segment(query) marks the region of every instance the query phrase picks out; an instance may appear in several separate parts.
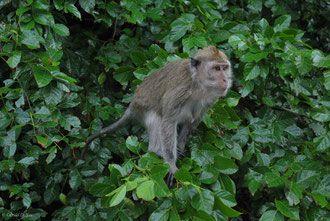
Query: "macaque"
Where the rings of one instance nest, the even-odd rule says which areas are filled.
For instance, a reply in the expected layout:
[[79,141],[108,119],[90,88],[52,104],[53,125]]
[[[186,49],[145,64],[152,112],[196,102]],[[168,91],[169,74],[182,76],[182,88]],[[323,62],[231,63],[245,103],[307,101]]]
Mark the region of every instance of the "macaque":
[[165,163],[169,163],[170,169],[167,178],[167,183],[170,187],[173,183],[174,174],[178,171],[176,163],[178,153],[183,153],[188,134],[200,123],[203,113],[221,97],[225,96],[232,84],[232,77],[231,64],[226,55],[214,46],[209,46],[198,51],[195,56],[189,59],[183,59],[168,63],[163,67],[147,76],[137,88],[135,92],[131,103],[121,118],[116,122],[104,128],[101,131],[87,138],[86,144],[81,154],[81,159],[89,145],[94,139],[106,133],[111,132],[124,125],[133,118],[138,119],[147,130],[149,137],[148,151],[154,152],[164,159]]

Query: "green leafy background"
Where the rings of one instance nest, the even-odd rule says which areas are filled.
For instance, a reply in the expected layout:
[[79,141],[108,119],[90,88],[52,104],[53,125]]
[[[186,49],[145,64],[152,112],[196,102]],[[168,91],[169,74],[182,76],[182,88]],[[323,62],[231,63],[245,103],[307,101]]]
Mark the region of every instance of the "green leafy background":
[[[125,0],[121,1],[99,0],[2,0],[0,4],[0,147],[0,212],[2,220],[248,220],[304,220],[309,221],[330,219],[328,199],[330,191],[329,158],[330,136],[329,128],[330,114],[330,70],[329,3],[325,0],[294,1],[274,0],[252,0],[244,1],[210,0],[177,1],[165,0]],[[169,189],[163,180],[170,168],[156,154],[147,152],[148,135],[139,124],[133,124],[94,141],[83,160],[78,158],[87,137],[120,117],[131,100],[134,90],[147,75],[171,61],[192,56],[199,48],[214,44],[227,54],[233,65],[234,85],[226,98],[220,100],[207,112],[197,130],[191,135],[185,151],[177,163],[179,170],[175,175],[175,185]]]

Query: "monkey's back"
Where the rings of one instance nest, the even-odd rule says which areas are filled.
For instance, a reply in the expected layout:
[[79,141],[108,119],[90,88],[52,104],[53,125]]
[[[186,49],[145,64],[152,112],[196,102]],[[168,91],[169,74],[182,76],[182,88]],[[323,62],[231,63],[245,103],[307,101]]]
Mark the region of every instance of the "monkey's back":
[[[164,96],[168,97],[167,98],[168,102],[171,102],[171,93],[176,91],[179,93],[175,96],[183,96],[175,99],[180,102],[184,102],[187,97],[188,93],[180,93],[180,91],[185,92],[191,89],[192,80],[190,72],[190,59],[182,59],[180,60],[174,61],[167,64],[163,67],[155,71],[145,78],[135,91],[131,105],[133,110],[141,110],[138,112],[145,112],[151,110],[155,111],[161,115],[163,114],[164,100]],[[178,104],[170,104],[173,105],[180,105]]]

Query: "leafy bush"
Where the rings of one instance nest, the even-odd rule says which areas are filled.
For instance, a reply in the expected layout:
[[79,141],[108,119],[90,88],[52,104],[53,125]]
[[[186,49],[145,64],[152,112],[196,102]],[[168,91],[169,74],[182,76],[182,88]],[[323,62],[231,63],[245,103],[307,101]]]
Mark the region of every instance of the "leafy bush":
[[[43,219],[64,220],[229,220],[282,220],[330,220],[328,200],[330,191],[329,159],[330,135],[329,129],[330,89],[329,23],[329,4],[325,1],[313,0],[306,2],[298,1],[266,0],[233,1],[221,0],[177,1],[126,0],[122,1],[88,0],[14,0],[0,2],[0,71],[1,84],[0,141],[0,209],[3,219],[39,220]],[[226,98],[219,100],[205,116],[197,131],[191,135],[187,150],[178,162],[179,171],[175,174],[176,186],[168,188],[163,181],[169,167],[153,153],[147,153],[147,137],[140,125],[135,124],[93,142],[84,160],[78,157],[86,137],[119,118],[132,98],[133,93],[144,77],[170,61],[191,56],[200,48],[214,44],[229,56],[234,66],[235,84]]]

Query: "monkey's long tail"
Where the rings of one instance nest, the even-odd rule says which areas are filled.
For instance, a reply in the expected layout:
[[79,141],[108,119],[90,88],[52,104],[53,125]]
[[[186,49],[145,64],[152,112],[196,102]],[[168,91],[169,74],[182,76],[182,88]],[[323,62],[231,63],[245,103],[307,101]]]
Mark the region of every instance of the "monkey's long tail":
[[129,107],[125,112],[123,116],[117,121],[110,125],[102,129],[97,133],[94,134],[87,138],[85,146],[84,146],[80,156],[80,159],[83,159],[85,154],[86,150],[92,141],[100,136],[113,131],[125,125],[130,121],[132,117],[132,113]]

